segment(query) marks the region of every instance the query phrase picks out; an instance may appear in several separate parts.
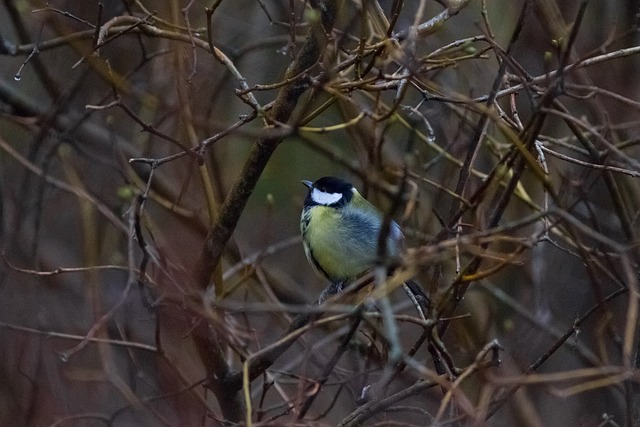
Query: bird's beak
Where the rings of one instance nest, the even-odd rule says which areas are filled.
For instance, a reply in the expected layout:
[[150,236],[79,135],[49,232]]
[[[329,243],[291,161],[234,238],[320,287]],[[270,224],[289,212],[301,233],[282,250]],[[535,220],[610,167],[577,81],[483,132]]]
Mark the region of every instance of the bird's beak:
[[309,189],[311,189],[313,185],[313,183],[311,181],[305,180],[300,181]]

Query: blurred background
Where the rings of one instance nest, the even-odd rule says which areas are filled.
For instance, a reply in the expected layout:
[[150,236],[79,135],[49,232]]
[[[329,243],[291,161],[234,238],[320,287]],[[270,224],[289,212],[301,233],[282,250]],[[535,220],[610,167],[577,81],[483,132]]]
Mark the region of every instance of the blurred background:
[[[384,332],[370,319],[350,339],[347,316],[310,328],[244,390],[250,395],[253,425],[439,425],[546,426],[639,425],[640,411],[637,389],[638,247],[640,200],[640,92],[639,1],[632,0],[553,1],[338,1],[333,29],[317,32],[327,10],[312,1],[151,0],[53,1],[2,0],[0,8],[0,220],[0,424],[16,426],[76,425],[80,426],[231,425],[247,423],[247,416],[232,420],[201,349],[192,332],[204,324],[217,335],[225,364],[238,373],[245,359],[278,340],[297,313],[314,304],[327,284],[307,263],[299,236],[300,213],[306,192],[300,181],[332,175],[350,179],[369,200],[400,222],[408,239],[404,266],[414,271],[433,302],[429,315],[438,327],[397,320],[405,356],[424,333],[427,339],[412,355],[414,364],[394,374],[383,396],[420,386],[390,404],[362,400],[363,389],[381,380],[387,360]],[[233,185],[243,178],[252,147],[276,129],[283,135],[240,214],[209,289],[196,286],[193,279],[209,228],[216,222]],[[269,121],[276,97],[290,83],[303,89],[287,125]],[[285,72],[309,37],[324,41],[319,61],[286,81]],[[396,314],[415,318],[417,313],[399,290],[390,295]],[[501,346],[499,368],[481,350],[496,338]],[[446,360],[448,372],[439,372],[434,353]],[[335,367],[330,360],[342,343],[346,348]],[[299,410],[310,395],[316,398],[308,411]],[[324,317],[350,310],[342,303]],[[366,416],[356,418],[362,408],[372,408]]]

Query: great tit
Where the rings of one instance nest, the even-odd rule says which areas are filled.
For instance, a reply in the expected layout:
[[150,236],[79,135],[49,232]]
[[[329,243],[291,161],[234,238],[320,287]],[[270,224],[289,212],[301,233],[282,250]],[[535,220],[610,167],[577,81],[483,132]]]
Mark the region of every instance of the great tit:
[[[336,177],[323,177],[314,182],[301,181],[309,190],[304,203],[300,226],[305,253],[311,265],[319,272],[332,282],[338,291],[346,285],[373,267],[378,257],[378,242],[385,215],[364,198],[350,182]],[[401,255],[404,243],[404,236],[399,226],[395,221],[391,221],[386,243],[386,253],[390,260]],[[425,307],[430,301],[417,283],[410,281],[402,286],[418,310],[423,313],[419,306]]]

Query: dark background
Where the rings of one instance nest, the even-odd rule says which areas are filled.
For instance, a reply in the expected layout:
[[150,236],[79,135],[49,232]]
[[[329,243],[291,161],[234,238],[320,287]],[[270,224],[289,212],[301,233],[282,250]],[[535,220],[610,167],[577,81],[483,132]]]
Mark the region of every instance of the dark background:
[[[459,375],[449,375],[445,386],[418,391],[388,407],[375,407],[365,425],[429,425],[441,406],[440,422],[494,426],[638,425],[636,381],[640,148],[638,1],[529,1],[516,41],[510,44],[524,1],[471,1],[431,32],[391,42],[377,24],[376,1],[339,1],[336,21],[319,63],[283,83],[283,76],[320,16],[312,1],[221,1],[211,18],[211,42],[228,57],[249,86],[282,83],[253,93],[269,118],[271,105],[287,82],[304,88],[286,128],[251,116],[256,111],[238,96],[239,81],[207,49],[207,1],[76,1],[3,1],[0,5],[0,250],[0,425],[222,425],[234,408],[220,396],[236,394],[243,403],[242,390],[216,390],[209,350],[197,338],[202,327],[231,370],[241,370],[243,360],[278,340],[298,311],[315,302],[326,284],[307,264],[299,237],[299,217],[306,190],[299,181],[333,174],[350,179],[368,199],[402,223],[410,250],[405,258],[435,302],[430,318],[451,323],[440,339]],[[350,322],[343,318],[310,328],[250,385],[254,425],[338,425],[358,409],[362,388],[380,380],[386,361],[384,330],[364,321],[349,342]],[[276,128],[286,133],[261,174],[224,250],[217,279],[224,292],[215,298],[193,279],[209,228],[219,219],[232,186],[246,177],[242,169],[258,141]],[[445,9],[437,1],[378,2],[387,20],[398,10],[395,33],[428,21]],[[394,376],[385,393],[390,396],[421,381],[442,378],[425,343],[405,371]],[[500,367],[470,365],[493,338],[502,346]],[[401,349],[405,355],[424,330],[418,324],[398,321]],[[97,50],[95,25],[124,15],[115,30]],[[416,313],[399,290],[390,295],[397,313],[415,317]],[[498,91],[497,104],[486,115],[486,98],[498,78],[500,91],[516,86],[515,96]],[[360,66],[336,67],[356,57],[361,40],[380,49],[365,49]],[[222,132],[226,135],[190,154],[168,159]],[[302,419],[295,418],[307,395],[318,397]],[[475,36],[485,37],[439,53],[441,47]],[[461,203],[455,192],[470,204],[457,223],[454,214]],[[130,162],[132,158],[167,159],[151,172],[150,161]],[[329,363],[340,344],[349,341],[337,365]],[[323,318],[351,310],[342,303]],[[557,79],[558,65],[577,65]],[[326,383],[317,383],[327,366],[331,368]],[[444,404],[446,389],[454,390],[450,404]],[[80,344],[93,325],[92,342]],[[542,174],[541,149],[549,175]],[[164,31],[154,35],[142,25]],[[544,363],[527,372],[540,357]],[[246,125],[231,127],[247,116]],[[439,338],[432,330],[427,343]]]

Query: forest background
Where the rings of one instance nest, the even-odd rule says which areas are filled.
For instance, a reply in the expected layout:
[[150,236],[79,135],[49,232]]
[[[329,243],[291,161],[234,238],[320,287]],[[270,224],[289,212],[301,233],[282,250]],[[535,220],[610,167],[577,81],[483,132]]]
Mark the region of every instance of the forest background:
[[[638,360],[640,173],[639,1],[467,0],[193,0],[51,1],[3,0],[0,4],[0,400],[0,424],[16,426],[298,425],[337,426],[373,425],[616,426],[640,424]],[[392,278],[366,276],[349,290],[316,304],[327,283],[307,265],[299,234],[299,217],[306,191],[299,181],[329,175],[350,179],[370,201],[403,226],[408,248]],[[397,287],[414,275],[432,299],[421,314]]]

